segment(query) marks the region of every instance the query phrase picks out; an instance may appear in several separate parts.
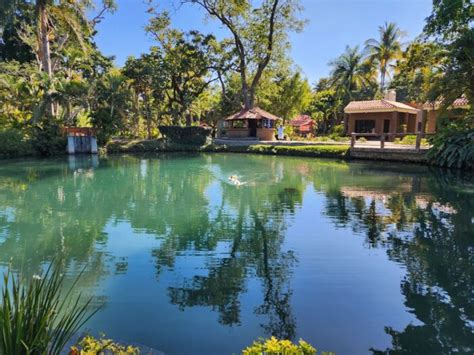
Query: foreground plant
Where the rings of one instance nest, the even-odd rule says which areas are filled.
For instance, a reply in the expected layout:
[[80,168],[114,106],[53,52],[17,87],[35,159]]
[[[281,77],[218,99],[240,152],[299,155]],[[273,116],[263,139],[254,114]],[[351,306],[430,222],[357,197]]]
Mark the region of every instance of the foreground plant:
[[140,353],[139,348],[128,345],[128,346],[119,344],[110,339],[106,339],[103,335],[100,339],[93,338],[95,337],[88,335],[81,340],[77,346],[71,347],[69,355],[90,355],[103,354],[126,355],[137,355]]
[[59,354],[74,335],[99,309],[90,311],[92,298],[82,303],[81,295],[73,296],[72,292],[76,285],[80,275],[66,292],[62,294],[62,287],[64,279],[58,268],[50,265],[43,275],[35,275],[32,280],[26,281],[15,275],[10,269],[4,275],[4,287],[2,291],[2,299],[0,307],[0,354]]
[[[298,344],[294,344],[289,340],[279,340],[274,337],[269,338],[271,339],[255,341],[251,346],[243,350],[242,355],[263,355],[261,354],[269,355],[317,355],[317,350],[310,344],[301,339],[299,340]],[[322,355],[330,355],[335,353],[322,352]]]
[[453,167],[469,170],[474,170],[474,114],[470,115],[457,124],[453,123],[446,127],[439,130],[439,132],[432,138],[430,140],[432,147],[429,152],[428,157],[433,164],[450,168]]

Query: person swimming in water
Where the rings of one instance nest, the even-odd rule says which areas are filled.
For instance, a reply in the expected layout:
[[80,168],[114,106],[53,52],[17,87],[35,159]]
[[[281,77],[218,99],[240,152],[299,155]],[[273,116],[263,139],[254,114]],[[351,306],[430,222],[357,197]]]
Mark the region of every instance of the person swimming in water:
[[228,180],[233,184],[237,186],[243,185],[242,184],[242,182],[240,181],[236,175],[233,175],[229,176]]

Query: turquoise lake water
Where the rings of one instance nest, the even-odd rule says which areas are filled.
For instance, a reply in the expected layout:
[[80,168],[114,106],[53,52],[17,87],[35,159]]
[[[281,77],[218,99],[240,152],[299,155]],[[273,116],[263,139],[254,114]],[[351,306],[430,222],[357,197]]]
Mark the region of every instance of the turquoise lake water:
[[[101,158],[75,157],[54,160],[0,161],[0,271],[6,270],[8,264],[27,277],[40,273],[52,260],[60,261],[69,280],[86,267],[79,289],[103,307],[87,325],[86,330],[96,335],[101,332],[122,342],[139,344],[170,354],[235,354],[258,338],[272,335],[295,340],[303,338],[319,349],[344,354],[367,354],[388,351],[395,354],[468,354],[474,351],[474,181],[472,175],[434,170],[418,166],[234,154],[187,155],[169,154]],[[229,175],[237,175],[244,185],[236,187],[228,181]]]

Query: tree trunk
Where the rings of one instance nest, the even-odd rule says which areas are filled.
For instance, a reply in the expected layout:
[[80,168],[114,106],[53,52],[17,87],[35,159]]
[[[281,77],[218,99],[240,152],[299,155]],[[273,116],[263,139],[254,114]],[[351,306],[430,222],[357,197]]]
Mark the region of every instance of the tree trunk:
[[[52,79],[52,72],[51,57],[49,40],[48,35],[48,21],[46,1],[44,0],[37,0],[37,8],[39,19],[39,51],[42,70],[47,73],[49,79]],[[54,103],[50,102],[47,107],[47,112],[51,117],[55,117],[55,108]]]
[[48,22],[46,5],[45,1],[38,1],[38,8],[40,24],[39,34],[40,46],[40,58],[42,66],[43,71],[47,73],[49,78],[53,77],[52,76],[52,70],[50,52],[50,48],[48,36]]
[[149,102],[149,99],[147,95],[145,95],[146,118],[147,128],[147,139],[151,139],[151,110]]
[[380,83],[382,94],[384,94],[385,80],[385,74],[386,70],[385,67],[382,67],[381,70],[381,85]]
[[270,61],[272,56],[274,40],[275,22],[275,18],[279,1],[280,0],[273,0],[272,10],[271,11],[269,21],[269,31],[267,37],[266,54],[264,58],[258,63],[256,72],[251,84],[248,96],[248,100],[251,107],[253,107],[254,103],[256,90],[264,71],[268,65]]
[[189,113],[185,113],[186,126],[191,126],[192,122],[192,115],[188,112]]
[[244,109],[251,109],[253,106],[253,99],[250,94],[249,91],[247,83],[244,81],[242,81],[242,100],[244,105]]

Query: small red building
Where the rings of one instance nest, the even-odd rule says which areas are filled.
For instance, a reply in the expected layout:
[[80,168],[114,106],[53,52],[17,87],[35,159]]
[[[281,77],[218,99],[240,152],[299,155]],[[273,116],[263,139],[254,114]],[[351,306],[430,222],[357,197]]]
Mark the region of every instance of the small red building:
[[314,132],[315,124],[315,122],[313,121],[309,115],[299,115],[289,122],[289,125],[292,126],[295,133],[305,136],[309,134]]

